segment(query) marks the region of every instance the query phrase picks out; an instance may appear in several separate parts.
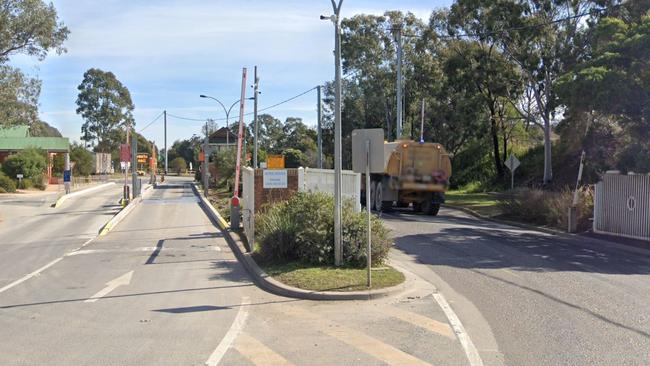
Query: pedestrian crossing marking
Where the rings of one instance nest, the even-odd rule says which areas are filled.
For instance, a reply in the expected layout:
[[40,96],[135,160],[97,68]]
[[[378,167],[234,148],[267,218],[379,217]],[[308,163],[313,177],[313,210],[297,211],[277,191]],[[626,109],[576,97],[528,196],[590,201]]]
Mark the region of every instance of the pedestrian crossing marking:
[[431,332],[433,332],[452,339],[456,339],[454,332],[448,324],[438,321],[422,315],[390,306],[387,306],[380,309],[381,312],[390,316],[404,321]]
[[323,333],[351,346],[389,365],[404,366],[425,366],[431,365],[415,357],[392,346],[374,338],[364,333],[324,319],[304,309],[297,307],[292,307],[287,313],[304,319],[309,321],[310,325],[316,328]]
[[257,366],[291,366],[293,364],[283,357],[253,337],[246,333],[241,333],[237,339],[234,348],[244,357]]

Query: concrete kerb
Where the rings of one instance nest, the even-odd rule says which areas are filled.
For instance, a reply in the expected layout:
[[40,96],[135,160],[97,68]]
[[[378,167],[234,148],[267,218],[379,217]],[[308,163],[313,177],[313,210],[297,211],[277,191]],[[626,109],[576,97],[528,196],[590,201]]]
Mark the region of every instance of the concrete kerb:
[[299,299],[335,301],[344,300],[367,300],[380,298],[395,295],[407,289],[407,284],[412,283],[411,274],[407,271],[402,271],[406,278],[405,282],[396,286],[382,289],[359,291],[342,292],[322,291],[309,291],[289,286],[274,279],[262,270],[257,264],[245,247],[244,243],[229,229],[228,224],[218,212],[199,191],[195,184],[193,186],[194,191],[200,199],[201,205],[211,220],[215,222],[222,231],[231,249],[239,261],[246,269],[255,284],[266,291],[277,295]]
[[154,186],[148,185],[144,187],[141,195],[130,202],[127,206],[123,208],[100,229],[98,236],[105,236],[135,208],[138,204],[142,202],[143,197]]
[[650,255],[650,250],[645,249],[612,242],[603,239],[595,238],[591,236],[586,237],[579,234],[565,232],[560,230],[532,225],[514,221],[494,218],[483,215],[471,209],[452,205],[444,205],[446,207],[464,212],[480,219],[497,223],[546,233],[570,239],[587,238],[593,242],[605,246],[637,254]]
[[83,195],[97,191],[114,185],[116,184],[113,182],[109,182],[103,184],[85,189],[67,194],[65,194],[57,199],[57,201],[51,207],[57,208],[61,205],[68,199],[74,197]]

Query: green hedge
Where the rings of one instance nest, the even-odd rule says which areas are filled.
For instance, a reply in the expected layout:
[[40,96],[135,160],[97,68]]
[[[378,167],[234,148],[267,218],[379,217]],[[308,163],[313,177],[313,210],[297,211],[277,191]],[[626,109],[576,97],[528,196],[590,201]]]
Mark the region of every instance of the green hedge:
[[16,191],[16,185],[14,181],[7,176],[1,171],[0,172],[0,188],[2,191],[12,193]]
[[[270,261],[298,261],[316,264],[334,264],[333,197],[322,193],[300,193],[295,195],[287,201],[267,206],[263,212],[256,217],[256,231],[257,245],[255,249],[263,259]],[[366,213],[355,213],[349,201],[343,206],[342,227],[342,252],[344,264],[355,266],[364,266],[366,262],[366,254],[367,242],[366,238],[367,218]],[[373,233],[372,242],[372,260],[375,265],[384,263],[392,242],[386,229],[380,219],[373,215],[371,220]]]

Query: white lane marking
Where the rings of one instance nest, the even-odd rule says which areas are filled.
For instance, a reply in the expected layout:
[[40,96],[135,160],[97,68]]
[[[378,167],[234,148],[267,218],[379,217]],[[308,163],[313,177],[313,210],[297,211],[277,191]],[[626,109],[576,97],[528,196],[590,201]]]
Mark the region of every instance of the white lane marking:
[[216,246],[212,248],[216,251],[220,251],[219,252],[223,250],[219,247],[217,246]]
[[33,277],[37,276],[38,275],[45,270],[54,265],[63,259],[63,257],[60,257],[50,262],[44,266],[34,271],[15,281],[1,288],[0,289],[0,293],[1,293],[26,281]]
[[458,338],[465,352],[467,358],[471,366],[483,366],[483,362],[478,351],[464,328],[460,320],[441,293],[433,293],[434,298],[445,314]]
[[242,330],[248,316],[248,306],[251,300],[247,297],[243,297],[241,303],[239,310],[230,328],[227,332],[224,337],[205,363],[206,366],[217,366],[234,341]]
[[107,287],[106,287],[95,294],[88,299],[83,302],[92,303],[105,296],[109,293],[116,289],[117,287],[125,285],[129,285],[134,271],[130,271],[113,280],[106,283]]

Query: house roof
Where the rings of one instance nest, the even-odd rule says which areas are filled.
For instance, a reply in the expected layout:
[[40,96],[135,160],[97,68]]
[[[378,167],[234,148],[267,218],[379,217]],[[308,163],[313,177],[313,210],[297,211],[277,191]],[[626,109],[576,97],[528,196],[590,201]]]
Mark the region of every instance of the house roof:
[[29,136],[29,127],[22,125],[3,129],[0,129],[0,151],[18,151],[30,148],[37,148],[53,152],[65,152],[69,151],[69,139],[61,137],[33,137]]
[[222,127],[216,131],[211,134],[209,138],[209,143],[211,144],[226,143],[226,137],[229,132],[229,142],[232,143],[236,143],[237,139],[237,135],[228,130],[226,127]]

